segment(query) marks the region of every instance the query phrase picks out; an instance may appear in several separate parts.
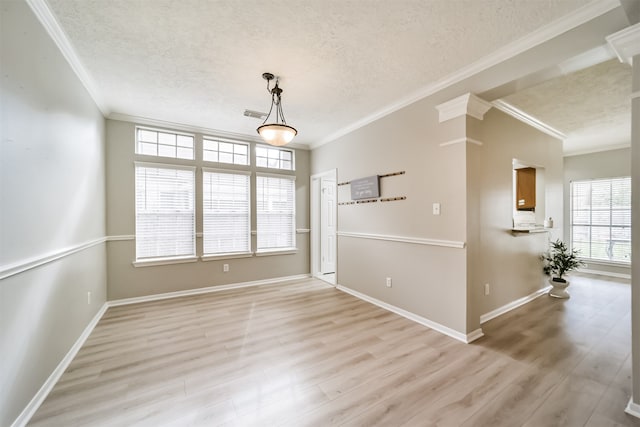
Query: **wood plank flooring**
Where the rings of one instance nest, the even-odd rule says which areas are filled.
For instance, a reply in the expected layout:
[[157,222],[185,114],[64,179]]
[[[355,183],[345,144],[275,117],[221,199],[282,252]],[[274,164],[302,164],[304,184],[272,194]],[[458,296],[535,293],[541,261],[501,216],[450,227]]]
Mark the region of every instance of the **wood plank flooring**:
[[335,425],[358,426],[640,426],[640,420],[623,413],[630,395],[630,287],[628,283],[574,275],[568,301],[545,296],[483,325],[485,336],[469,346],[344,293],[314,279],[110,308],[33,418],[30,426],[324,426]]

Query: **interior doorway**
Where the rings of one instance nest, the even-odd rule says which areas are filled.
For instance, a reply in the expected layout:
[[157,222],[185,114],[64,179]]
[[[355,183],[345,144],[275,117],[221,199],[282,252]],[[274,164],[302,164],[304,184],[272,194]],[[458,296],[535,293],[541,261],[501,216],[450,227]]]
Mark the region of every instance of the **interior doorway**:
[[337,169],[328,171],[311,176],[311,205],[310,209],[311,221],[311,270],[312,276],[332,284],[337,284],[337,184]]

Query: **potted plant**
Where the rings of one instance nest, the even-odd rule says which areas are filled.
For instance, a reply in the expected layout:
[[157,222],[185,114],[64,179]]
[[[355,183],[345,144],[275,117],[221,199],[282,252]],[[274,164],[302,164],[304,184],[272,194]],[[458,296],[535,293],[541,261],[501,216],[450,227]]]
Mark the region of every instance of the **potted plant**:
[[569,298],[570,296],[566,289],[570,283],[562,277],[567,273],[585,264],[578,258],[580,252],[574,248],[570,250],[565,243],[559,239],[550,243],[550,250],[542,255],[542,259],[544,263],[544,274],[551,276],[549,282],[553,287],[549,295],[556,298]]

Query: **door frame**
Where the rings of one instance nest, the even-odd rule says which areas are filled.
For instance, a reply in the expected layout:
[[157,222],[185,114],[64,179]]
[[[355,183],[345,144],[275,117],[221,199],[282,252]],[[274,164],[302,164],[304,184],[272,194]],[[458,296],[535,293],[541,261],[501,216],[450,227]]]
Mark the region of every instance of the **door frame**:
[[[310,219],[311,229],[310,233],[311,255],[311,276],[325,281],[320,271],[320,263],[322,254],[321,241],[321,182],[323,178],[333,179],[336,183],[336,202],[337,200],[337,169],[333,169],[321,173],[315,174],[310,177]],[[333,285],[337,284],[338,265],[337,252],[337,239],[334,239],[334,254],[336,254],[336,264],[335,279]],[[334,204],[334,217],[336,220],[336,231],[338,226],[337,207],[337,203]]]

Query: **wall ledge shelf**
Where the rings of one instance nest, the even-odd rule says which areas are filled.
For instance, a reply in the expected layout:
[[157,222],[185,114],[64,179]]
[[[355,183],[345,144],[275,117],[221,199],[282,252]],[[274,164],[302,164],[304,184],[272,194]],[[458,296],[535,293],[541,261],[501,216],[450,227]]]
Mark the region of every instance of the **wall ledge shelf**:
[[513,228],[509,231],[515,236],[533,234],[543,233],[547,233],[551,230],[547,228],[543,228],[538,227],[534,228]]

